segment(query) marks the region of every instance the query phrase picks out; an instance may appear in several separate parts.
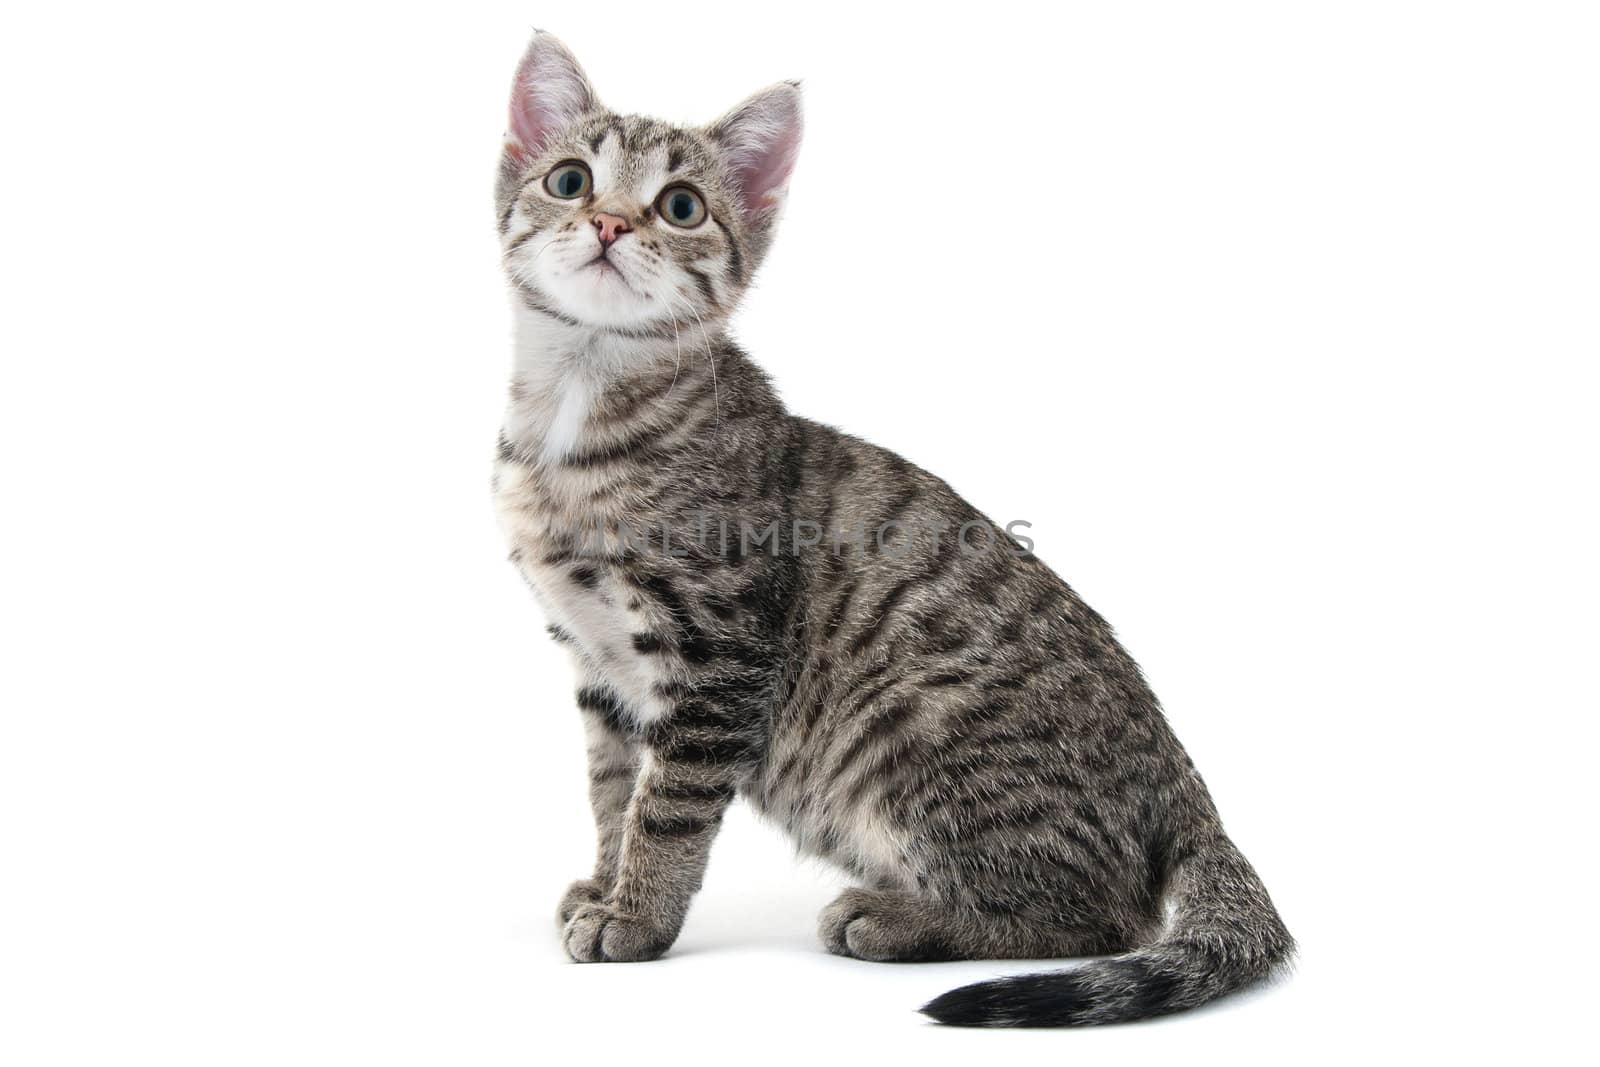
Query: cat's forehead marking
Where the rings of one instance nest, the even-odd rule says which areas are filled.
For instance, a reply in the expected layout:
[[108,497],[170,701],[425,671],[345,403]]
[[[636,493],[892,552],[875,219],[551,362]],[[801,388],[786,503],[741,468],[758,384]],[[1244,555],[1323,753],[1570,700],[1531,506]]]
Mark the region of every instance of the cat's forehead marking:
[[671,176],[685,168],[695,155],[687,138],[676,129],[654,120],[631,116],[601,120],[589,131],[585,139],[597,193],[601,196],[618,195],[643,205],[652,202]]

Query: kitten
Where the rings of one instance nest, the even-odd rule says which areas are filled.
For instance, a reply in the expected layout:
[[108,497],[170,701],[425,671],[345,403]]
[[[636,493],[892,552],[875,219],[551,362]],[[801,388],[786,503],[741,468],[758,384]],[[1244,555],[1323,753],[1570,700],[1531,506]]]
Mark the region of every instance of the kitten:
[[496,500],[517,564],[573,657],[599,847],[594,874],[570,887],[558,907],[565,949],[576,962],[653,960],[676,939],[726,807],[738,795],[790,833],[800,851],[835,862],[860,880],[821,913],[820,938],[831,953],[878,961],[1111,955],[1073,970],[983,982],[944,994],[922,1009],[939,1022],[991,1026],[1072,1026],[1134,1019],[1189,1008],[1262,978],[1290,956],[1293,943],[1255,872],[1225,835],[1208,794],[1136,667],[1105,624],[1055,574],[933,476],[891,452],[786,412],[763,373],[725,336],[726,323],[768,250],[801,138],[799,87],[778,83],[704,128],[685,128],[605,110],[566,48],[540,32],[517,69],[496,197],[505,267],[516,297],[515,373],[495,471]]

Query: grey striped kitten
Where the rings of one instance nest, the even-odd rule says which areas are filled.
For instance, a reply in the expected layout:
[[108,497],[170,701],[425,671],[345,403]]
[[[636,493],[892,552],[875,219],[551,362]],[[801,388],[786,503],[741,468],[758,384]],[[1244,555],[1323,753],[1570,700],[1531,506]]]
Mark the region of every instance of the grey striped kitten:
[[1133,662],[1104,622],[1051,571],[938,479],[891,452],[786,412],[764,374],[725,336],[726,324],[768,249],[801,137],[800,90],[790,82],[760,92],[711,125],[690,129],[604,109],[571,54],[541,32],[518,67],[496,198],[505,267],[516,296],[515,369],[495,474],[496,500],[517,564],[573,657],[599,847],[593,875],[571,886],[558,906],[565,949],[578,962],[653,960],[676,940],[725,809],[739,795],[788,832],[801,852],[831,860],[860,880],[821,913],[820,938],[831,953],[879,961],[1110,955],[1076,969],[983,982],[947,993],[921,1009],[945,1024],[1064,1027],[1129,1020],[1189,1008],[1260,979],[1289,957],[1293,943],[1253,869],[1225,835],[1210,797]]

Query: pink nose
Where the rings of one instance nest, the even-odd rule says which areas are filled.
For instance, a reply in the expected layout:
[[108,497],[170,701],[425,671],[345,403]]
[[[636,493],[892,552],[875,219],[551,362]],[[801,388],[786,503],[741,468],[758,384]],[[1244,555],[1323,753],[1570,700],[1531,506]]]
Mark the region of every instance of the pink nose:
[[603,248],[609,247],[617,238],[620,234],[631,231],[631,227],[625,218],[612,214],[600,213],[593,216],[593,223],[598,231],[599,239]]

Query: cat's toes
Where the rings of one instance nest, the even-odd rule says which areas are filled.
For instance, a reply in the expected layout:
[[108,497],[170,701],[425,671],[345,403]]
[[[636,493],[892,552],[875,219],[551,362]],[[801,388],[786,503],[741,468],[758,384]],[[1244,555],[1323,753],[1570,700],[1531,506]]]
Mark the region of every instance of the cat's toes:
[[848,954],[862,960],[886,962],[927,960],[945,958],[944,954],[931,939],[929,931],[921,925],[902,917],[870,914],[858,917],[845,928],[845,940]]
[[662,934],[645,921],[618,913],[610,906],[600,903],[589,903],[578,906],[563,929],[563,945],[569,956],[576,962],[634,962],[652,960],[662,955],[671,944],[672,938]]
[[572,883],[564,893],[558,905],[558,925],[566,926],[581,905],[599,903],[605,896],[597,882],[591,879],[582,879]]
[[852,888],[844,892],[822,912],[819,923],[819,934],[825,947],[834,954],[872,961],[905,961],[949,958],[922,910],[915,902],[902,896]]
[[827,951],[839,955],[853,955],[848,947],[846,931],[849,924],[864,913],[872,898],[877,895],[863,889],[847,889],[821,911],[819,918],[819,937]]

